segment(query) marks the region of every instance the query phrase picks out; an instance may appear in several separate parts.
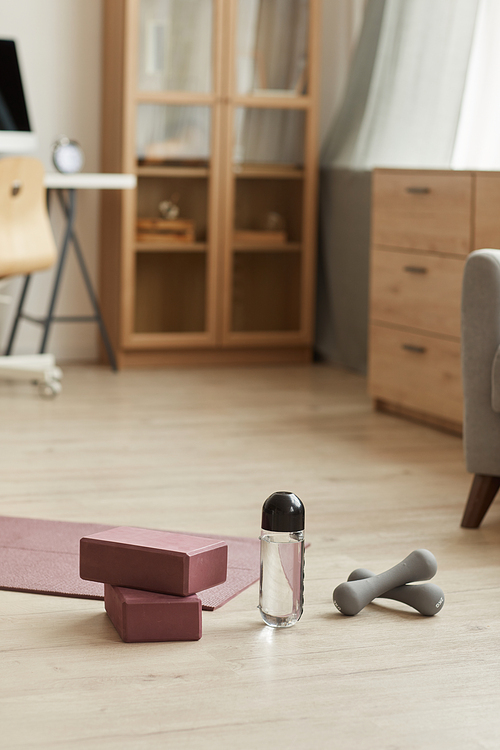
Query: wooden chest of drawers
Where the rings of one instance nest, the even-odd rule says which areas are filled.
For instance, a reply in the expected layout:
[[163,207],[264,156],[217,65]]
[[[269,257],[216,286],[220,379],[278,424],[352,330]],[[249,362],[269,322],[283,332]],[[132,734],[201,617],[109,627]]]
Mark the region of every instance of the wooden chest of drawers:
[[472,250],[484,247],[500,247],[500,173],[459,172],[430,170],[401,170],[379,169],[373,173],[370,303],[369,388],[377,408],[398,413],[459,433],[462,421],[462,400],[460,350],[460,310],[462,277],[466,257]]
[[470,250],[472,177],[467,173],[440,173],[436,172],[375,170],[373,180],[373,207],[372,240],[374,244],[414,250],[440,252],[467,255]]

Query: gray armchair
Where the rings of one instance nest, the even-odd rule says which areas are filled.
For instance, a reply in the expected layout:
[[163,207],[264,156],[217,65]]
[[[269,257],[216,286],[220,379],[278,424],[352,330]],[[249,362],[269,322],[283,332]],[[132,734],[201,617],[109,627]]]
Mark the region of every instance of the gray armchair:
[[464,273],[462,297],[462,367],[464,398],[464,445],[467,470],[475,475],[471,487],[461,525],[468,528],[478,528],[500,487],[500,250],[484,249],[473,252],[468,258]]

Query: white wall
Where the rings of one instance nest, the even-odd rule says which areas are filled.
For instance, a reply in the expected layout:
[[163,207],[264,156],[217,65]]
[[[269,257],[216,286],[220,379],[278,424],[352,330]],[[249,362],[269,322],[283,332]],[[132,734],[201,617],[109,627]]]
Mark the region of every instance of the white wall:
[[[86,155],[85,171],[98,171],[100,159],[101,31],[102,0],[0,0],[0,37],[17,39],[31,119],[39,136],[38,158],[51,170],[51,145],[60,133],[79,140]],[[320,142],[324,139],[343,94],[353,45],[358,33],[366,0],[323,0]],[[61,360],[92,360],[96,358],[98,336],[95,324],[54,324],[48,347]],[[92,191],[80,191],[78,195],[77,230],[93,280],[97,284],[98,250],[98,195]],[[72,251],[63,278],[57,313],[62,314],[85,314],[91,311]],[[40,314],[45,313],[54,271],[34,276],[28,301],[30,312]],[[22,323],[15,350],[20,353],[37,352],[41,331],[29,323]],[[53,211],[53,219],[56,232],[60,237],[61,223],[59,211]],[[17,281],[13,285],[15,294],[20,286]]]
[[[85,171],[98,171],[100,159],[101,32],[101,0],[0,0],[0,36],[17,40],[24,83],[27,93],[30,118],[39,138],[38,155],[48,170],[53,170],[51,163],[51,145],[60,134],[65,134],[79,141],[85,153]],[[48,347],[60,359],[95,359],[97,352],[97,333],[95,323],[80,324],[54,324]],[[93,191],[80,191],[78,195],[77,230],[92,278],[96,282],[98,239],[98,195]],[[72,250],[63,279],[57,312],[61,314],[88,314],[90,308]],[[53,274],[52,270],[33,277],[31,294],[28,300],[30,312],[41,314],[46,310]],[[28,353],[37,351],[42,329],[22,322],[15,352]],[[61,220],[59,211],[53,210],[56,235],[60,236]],[[17,281],[13,286],[15,292],[20,285]]]

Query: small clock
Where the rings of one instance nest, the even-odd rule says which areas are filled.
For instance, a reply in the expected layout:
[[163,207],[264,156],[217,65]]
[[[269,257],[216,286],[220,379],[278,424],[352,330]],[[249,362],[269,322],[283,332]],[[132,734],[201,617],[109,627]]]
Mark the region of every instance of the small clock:
[[53,145],[52,156],[53,164],[59,172],[69,174],[78,172],[82,169],[84,162],[84,156],[83,151],[78,142],[62,135]]

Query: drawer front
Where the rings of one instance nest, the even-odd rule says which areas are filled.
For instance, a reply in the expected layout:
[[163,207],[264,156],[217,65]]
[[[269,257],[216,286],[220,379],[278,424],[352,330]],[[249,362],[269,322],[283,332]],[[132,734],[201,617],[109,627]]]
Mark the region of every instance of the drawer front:
[[406,326],[445,335],[460,337],[460,315],[462,279],[465,261],[457,258],[389,251],[375,247],[371,260],[371,319]]
[[373,177],[372,222],[372,239],[373,243],[398,247],[466,255],[470,252],[471,232],[472,180],[471,174],[435,174],[423,171],[388,172],[375,170]]
[[462,423],[462,396],[460,350],[460,343],[404,332],[379,325],[372,325],[370,331],[369,384],[371,397],[458,423]]
[[500,222],[499,218],[500,210],[500,175],[478,173],[476,176],[476,202],[475,235],[473,245],[474,250],[486,248],[500,249]]

